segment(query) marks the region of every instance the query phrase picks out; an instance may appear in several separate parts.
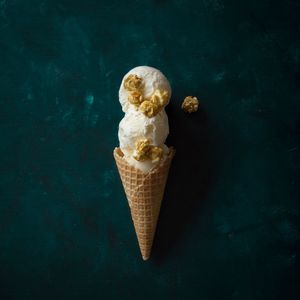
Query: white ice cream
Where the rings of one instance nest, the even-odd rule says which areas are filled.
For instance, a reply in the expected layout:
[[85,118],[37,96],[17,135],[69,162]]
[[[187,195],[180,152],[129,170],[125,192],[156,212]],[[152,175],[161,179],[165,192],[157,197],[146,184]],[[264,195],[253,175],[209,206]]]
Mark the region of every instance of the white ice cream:
[[143,172],[147,172],[153,168],[158,162],[152,162],[151,160],[143,161],[137,161],[132,157],[136,142],[141,139],[148,139],[152,145],[163,148],[164,152],[163,160],[169,148],[164,143],[169,133],[168,116],[163,108],[158,114],[151,118],[146,116],[133,105],[128,102],[128,98],[129,92],[124,87],[124,80],[128,75],[133,74],[143,79],[144,87],[144,97],[150,97],[156,89],[165,90],[169,91],[169,99],[171,95],[171,90],[169,82],[163,74],[158,70],[154,68],[145,66],[141,66],[133,69],[126,74],[123,78],[119,92],[119,99],[125,114],[119,125],[119,131],[118,135],[121,149],[124,154],[124,156],[128,163],[138,169],[142,170]]
[[137,110],[135,106],[129,103],[128,100],[129,93],[124,87],[124,80],[131,74],[137,75],[139,77],[143,78],[144,86],[144,95],[146,98],[152,95],[156,89],[167,90],[169,94],[169,100],[171,96],[171,88],[169,83],[166,77],[158,70],[154,68],[146,66],[139,66],[129,71],[123,78],[119,91],[119,100],[121,104],[122,109],[125,113],[129,110]]
[[150,140],[152,145],[159,146],[163,145],[169,133],[168,119],[165,111],[163,110],[156,115],[155,117],[149,118],[143,114],[137,111],[133,110],[127,112],[124,117],[121,121],[119,125],[119,136],[120,146],[122,150],[127,151],[127,150],[131,151],[131,148],[134,148],[135,143],[137,140],[145,138]]

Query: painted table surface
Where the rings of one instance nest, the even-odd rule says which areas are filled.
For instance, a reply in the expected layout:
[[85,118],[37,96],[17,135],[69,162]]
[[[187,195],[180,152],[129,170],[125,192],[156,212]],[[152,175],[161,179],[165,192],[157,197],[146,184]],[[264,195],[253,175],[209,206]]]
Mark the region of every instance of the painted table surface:
[[[300,115],[300,26],[299,17],[300,5],[298,1],[232,1],[228,0],[170,1],[40,1],[2,0],[0,4],[0,65],[1,139],[0,258],[0,299],[256,299],[300,299],[299,275],[300,234],[299,219],[300,149],[299,137]],[[177,148],[163,203],[151,260],[142,262],[130,217],[128,206],[112,155],[113,148],[118,145],[117,132],[119,122],[123,116],[118,100],[118,89],[122,76],[136,65],[150,65],[161,69],[172,83],[173,95],[168,111],[171,132],[166,143]],[[201,101],[200,111],[188,116],[179,108],[183,97],[190,94],[198,96]]]

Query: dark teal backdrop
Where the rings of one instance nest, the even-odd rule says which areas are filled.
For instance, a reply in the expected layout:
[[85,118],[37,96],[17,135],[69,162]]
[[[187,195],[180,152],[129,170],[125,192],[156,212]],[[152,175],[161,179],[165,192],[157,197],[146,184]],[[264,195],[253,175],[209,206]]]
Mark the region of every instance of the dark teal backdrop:
[[[0,99],[1,103],[0,208],[0,299],[162,299],[239,300],[300,299],[299,270],[300,240],[299,207],[300,161],[300,2],[296,1],[251,0],[247,1],[213,0],[186,1],[182,0],[115,1],[1,0],[0,5]],[[170,80],[174,94],[168,109],[171,133],[167,142],[177,149],[164,200],[151,260],[145,263],[141,259],[127,204],[112,156],[112,149],[118,145],[117,132],[119,122],[123,116],[118,100],[118,88],[123,75],[137,65],[149,65],[161,69]],[[189,116],[180,109],[181,100],[189,94],[198,96],[201,102],[200,112]]]

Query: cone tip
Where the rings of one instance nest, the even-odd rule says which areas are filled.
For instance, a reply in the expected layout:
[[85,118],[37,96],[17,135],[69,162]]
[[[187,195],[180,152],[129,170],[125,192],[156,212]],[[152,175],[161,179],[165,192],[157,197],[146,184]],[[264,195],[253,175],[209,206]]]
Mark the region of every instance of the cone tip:
[[148,260],[150,256],[148,256],[142,255],[143,260],[146,261]]

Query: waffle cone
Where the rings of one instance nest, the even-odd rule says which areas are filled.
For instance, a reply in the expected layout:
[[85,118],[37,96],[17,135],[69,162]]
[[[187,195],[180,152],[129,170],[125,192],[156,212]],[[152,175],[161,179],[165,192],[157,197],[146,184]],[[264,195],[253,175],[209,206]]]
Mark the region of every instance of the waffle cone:
[[175,152],[175,151],[172,147],[164,160],[154,168],[147,173],[145,173],[129,165],[123,157],[123,154],[120,148],[115,148],[113,153],[128,201],[141,253],[144,260],[147,260],[150,256],[153,240],[154,237],[161,204],[168,175],[170,165]]

